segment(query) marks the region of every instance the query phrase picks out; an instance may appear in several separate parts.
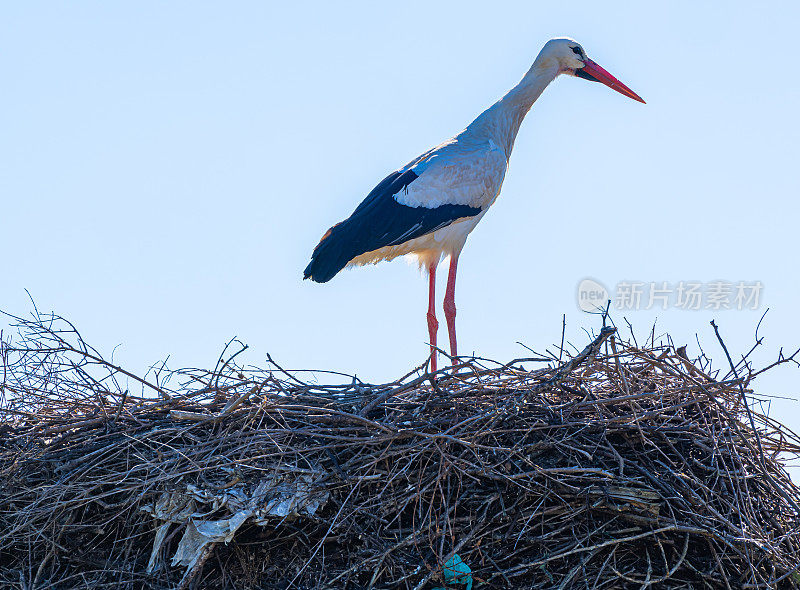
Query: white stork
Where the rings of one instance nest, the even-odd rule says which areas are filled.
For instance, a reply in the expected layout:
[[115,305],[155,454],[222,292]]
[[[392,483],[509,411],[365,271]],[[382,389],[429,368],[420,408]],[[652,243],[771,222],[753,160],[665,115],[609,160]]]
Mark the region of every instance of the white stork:
[[458,259],[468,236],[496,199],[501,189],[516,136],[523,119],[547,85],[562,73],[602,83],[622,94],[643,103],[639,96],[590,59],[578,43],[569,38],[557,38],[547,42],[522,80],[503,97],[480,115],[461,133],[419,156],[381,181],[347,219],[329,228],[314,250],[303,276],[317,282],[327,282],[346,266],[370,264],[408,254],[417,255],[421,268],[427,269],[429,284],[429,302],[427,314],[432,371],[437,371],[436,352],[438,324],[435,311],[435,276],[438,263],[445,256],[449,257],[448,281],[443,305],[448,328],[451,356],[457,358],[455,288]]

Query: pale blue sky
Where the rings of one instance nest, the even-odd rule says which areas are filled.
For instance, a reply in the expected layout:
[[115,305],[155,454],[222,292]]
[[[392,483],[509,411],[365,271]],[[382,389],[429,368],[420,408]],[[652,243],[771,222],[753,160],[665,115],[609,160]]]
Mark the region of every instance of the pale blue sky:
[[[707,322],[715,316],[734,354],[750,348],[756,321],[767,305],[762,362],[799,343],[797,250],[800,75],[796,72],[799,6],[795,3],[723,3],[461,2],[442,3],[238,3],[160,2],[5,3],[0,10],[0,192],[0,226],[5,252],[0,289],[0,308],[22,315],[30,311],[26,288],[40,307],[67,316],[98,346],[135,371],[171,354],[170,365],[213,365],[224,342],[235,335],[251,345],[248,361],[262,365],[267,352],[288,367],[333,369],[376,381],[400,376],[426,356],[425,283],[415,268],[402,261],[343,273],[325,286],[300,280],[310,252],[327,227],[346,216],[385,174],[458,131],[520,79],[547,38],[566,34],[580,41],[591,57],[649,101],[641,106],[598,84],[562,77],[547,89],[521,129],[501,197],[470,238],[461,259],[457,299],[460,351],[505,360],[525,354],[517,340],[540,350],[559,340],[562,314],[567,313],[568,338],[580,348],[598,321],[576,309],[575,285],[587,275],[604,281],[759,280],[765,284],[761,311],[642,311],[625,313],[642,335],[658,315],[658,326],[696,353],[695,332],[720,365],[724,360]],[[787,368],[763,378],[760,391],[800,398],[800,370]],[[800,430],[800,404],[783,400],[772,405],[776,416]]]

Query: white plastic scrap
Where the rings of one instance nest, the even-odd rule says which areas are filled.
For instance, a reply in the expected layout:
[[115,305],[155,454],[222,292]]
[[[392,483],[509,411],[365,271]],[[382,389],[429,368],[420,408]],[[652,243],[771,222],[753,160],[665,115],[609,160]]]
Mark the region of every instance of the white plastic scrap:
[[208,544],[223,541],[227,544],[233,537],[236,531],[247,519],[251,514],[248,510],[241,510],[228,519],[212,521],[204,520],[197,521],[193,519],[188,522],[175,554],[170,562],[172,566],[182,565],[192,568],[202,554]]
[[[321,478],[321,474],[304,473],[284,477],[274,476],[261,481],[251,494],[247,494],[244,483],[217,493],[188,483],[185,492],[162,493],[155,504],[140,508],[162,522],[157,529],[147,571],[151,573],[161,568],[160,551],[171,524],[185,524],[186,528],[171,561],[172,566],[182,565],[192,569],[211,543],[230,542],[239,528],[249,520],[254,524],[264,526],[278,518],[287,518],[301,516],[312,516],[329,500],[329,492],[320,488],[314,489],[314,484]],[[231,515],[227,518],[210,520],[206,518],[222,509]]]
[[312,517],[322,504],[326,502],[329,496],[327,491],[313,490],[314,478],[308,474],[304,474],[291,481],[284,481],[276,484],[273,478],[266,495],[270,498],[261,506],[255,510],[255,523],[262,526],[268,523],[269,517],[282,517],[307,515]]

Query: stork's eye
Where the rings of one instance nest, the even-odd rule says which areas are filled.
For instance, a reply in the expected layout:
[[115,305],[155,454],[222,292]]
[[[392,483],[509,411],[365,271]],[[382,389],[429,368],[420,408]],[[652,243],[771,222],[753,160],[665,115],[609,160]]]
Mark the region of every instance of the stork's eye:
[[580,57],[582,57],[582,53],[581,48],[576,46],[572,48],[573,53],[574,53]]

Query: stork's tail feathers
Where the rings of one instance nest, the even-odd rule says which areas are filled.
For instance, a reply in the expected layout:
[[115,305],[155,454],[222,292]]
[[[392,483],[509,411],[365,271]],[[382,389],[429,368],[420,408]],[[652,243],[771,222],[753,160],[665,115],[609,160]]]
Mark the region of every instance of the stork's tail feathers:
[[323,283],[332,279],[338,272],[344,268],[354,255],[351,253],[353,246],[350,240],[346,239],[346,233],[340,230],[341,223],[330,228],[313,251],[311,260],[304,272],[304,279],[310,279],[316,282]]

